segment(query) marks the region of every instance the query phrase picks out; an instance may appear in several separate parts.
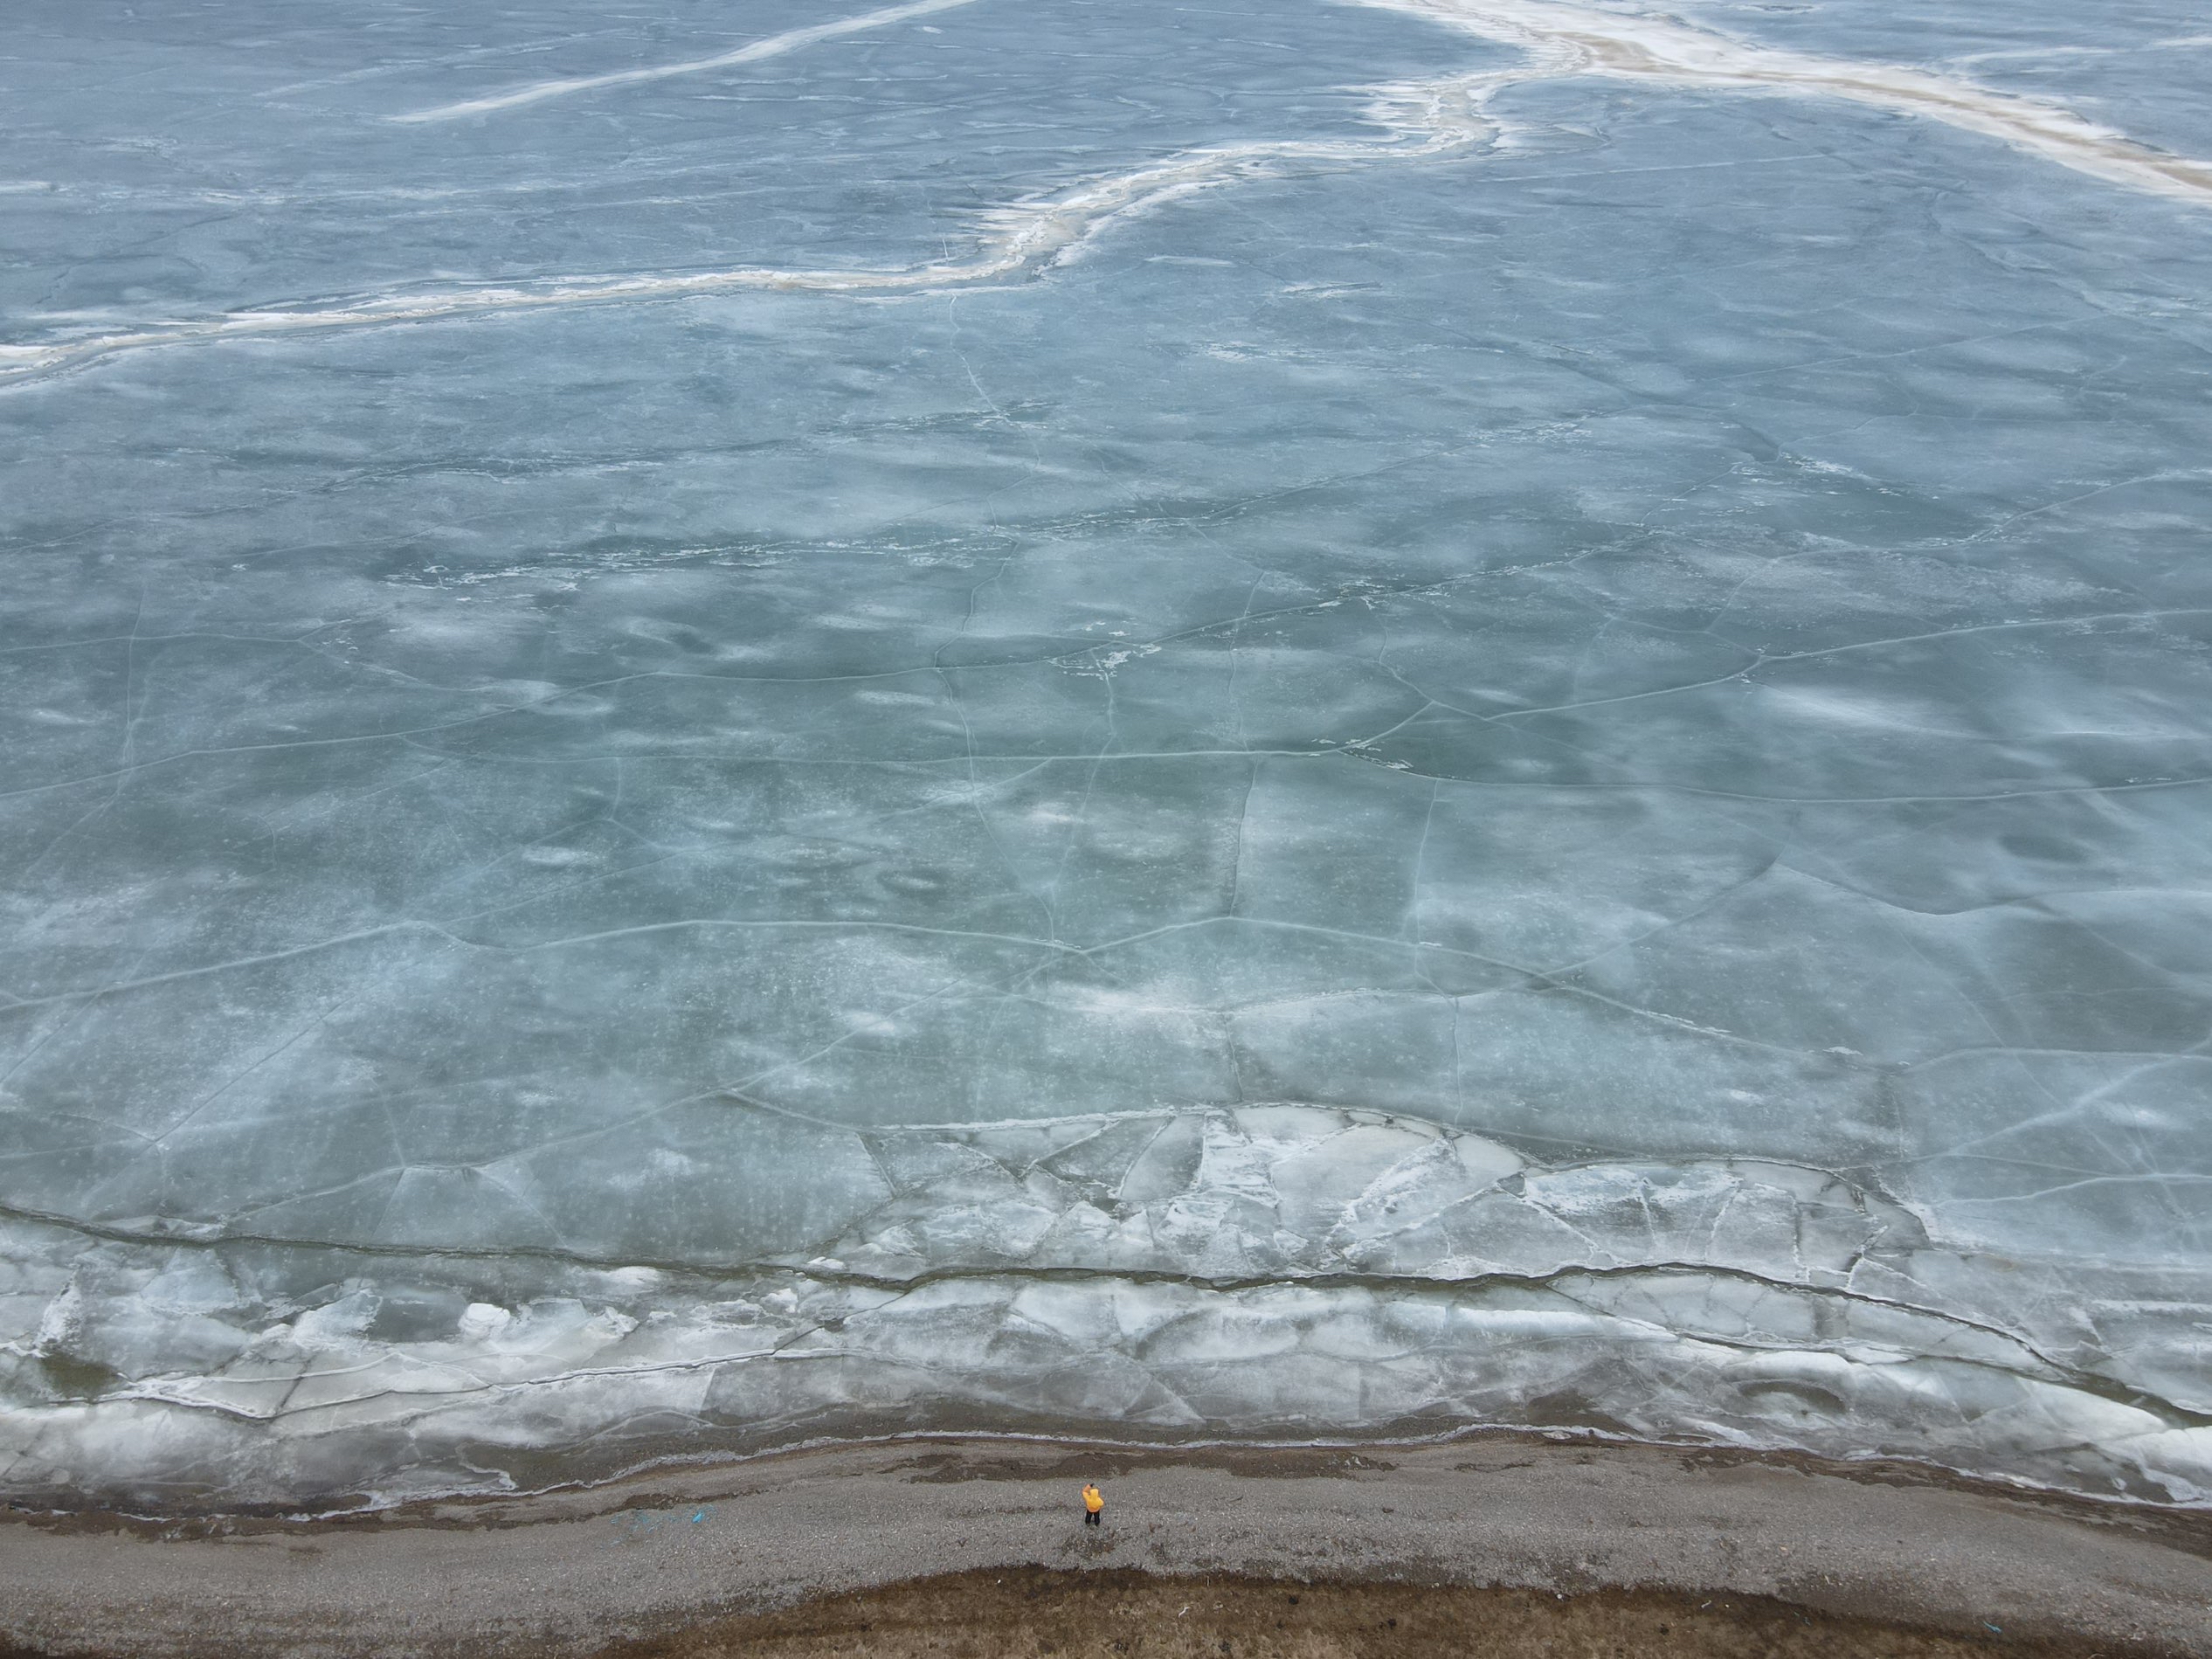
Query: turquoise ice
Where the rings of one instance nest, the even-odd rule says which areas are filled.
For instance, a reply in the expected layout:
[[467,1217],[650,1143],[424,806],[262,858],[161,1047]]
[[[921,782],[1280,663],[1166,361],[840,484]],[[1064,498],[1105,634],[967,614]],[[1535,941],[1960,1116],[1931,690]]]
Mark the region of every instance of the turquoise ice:
[[209,14],[37,2],[13,22],[0,95],[0,1487],[17,1498],[184,1507],[526,1488],[654,1459],[921,1428],[1313,1441],[1505,1424],[1877,1456],[2162,1503],[2212,1500],[2212,170],[2211,38],[2190,6],[1695,4],[1672,12],[1511,0],[1173,6],[1160,0],[301,8],[244,3]]

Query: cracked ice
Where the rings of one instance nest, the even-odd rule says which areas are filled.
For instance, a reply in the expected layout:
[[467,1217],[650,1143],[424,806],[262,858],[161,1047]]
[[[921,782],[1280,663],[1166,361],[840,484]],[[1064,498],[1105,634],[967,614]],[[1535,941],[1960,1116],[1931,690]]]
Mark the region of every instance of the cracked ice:
[[2085,1492],[2212,1503],[2212,131],[2194,93],[2209,48],[2179,3],[2108,19],[2050,5],[1595,7],[1512,0],[1216,8],[929,0],[812,10],[230,9],[218,25],[50,7],[0,73],[11,261],[0,273],[0,1483],[14,1498],[183,1507],[524,1488],[686,1454],[928,1427],[1309,1440],[1499,1423],[1927,1462]]

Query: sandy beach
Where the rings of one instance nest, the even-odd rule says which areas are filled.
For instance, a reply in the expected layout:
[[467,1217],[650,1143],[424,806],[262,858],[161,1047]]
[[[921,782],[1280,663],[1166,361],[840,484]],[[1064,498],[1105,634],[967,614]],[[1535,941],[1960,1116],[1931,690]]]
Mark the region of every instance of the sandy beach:
[[[0,1528],[0,1640],[26,1652],[132,1656],[826,1653],[1702,1653],[1941,1654],[1986,1651],[2212,1656],[2212,1517],[1974,1488],[1898,1465],[1844,1468],[1701,1451],[1495,1435],[1413,1448],[1149,1451],[974,1440],[907,1441],[649,1473],[587,1490],[308,1522],[265,1516],[168,1522],[12,1514]],[[1107,1525],[1081,1525],[1076,1487],[1087,1476],[1104,1483]]]

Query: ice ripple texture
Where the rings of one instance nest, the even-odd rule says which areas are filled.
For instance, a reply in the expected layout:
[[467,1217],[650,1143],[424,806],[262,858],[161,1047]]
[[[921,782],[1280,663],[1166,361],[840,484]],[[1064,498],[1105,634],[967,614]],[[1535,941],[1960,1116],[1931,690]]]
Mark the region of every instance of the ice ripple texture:
[[56,7],[5,67],[4,593],[0,612],[0,1484],[17,1501],[182,1509],[523,1490],[651,1461],[914,1429],[1305,1441],[1511,1425],[1926,1462],[2093,1494],[2212,1503],[2212,960],[2207,957],[2212,232],[2188,17],[1939,5],[1908,30],[1856,5],[1642,11],[1499,0],[1240,10],[930,0],[722,16],[238,10],[227,35]]

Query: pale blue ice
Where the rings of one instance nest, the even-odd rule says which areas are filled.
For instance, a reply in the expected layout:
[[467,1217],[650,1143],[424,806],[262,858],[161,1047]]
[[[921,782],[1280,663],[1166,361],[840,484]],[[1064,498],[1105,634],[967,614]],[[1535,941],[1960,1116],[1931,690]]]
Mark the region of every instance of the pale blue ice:
[[934,1427],[1160,1440],[1379,1438],[1501,1425],[1883,1457],[2139,1500],[2212,1503],[2212,31],[2187,3],[1571,6],[1542,0],[691,4],[174,9],[30,0],[0,74],[0,1496],[179,1509],[527,1488],[680,1456]]

